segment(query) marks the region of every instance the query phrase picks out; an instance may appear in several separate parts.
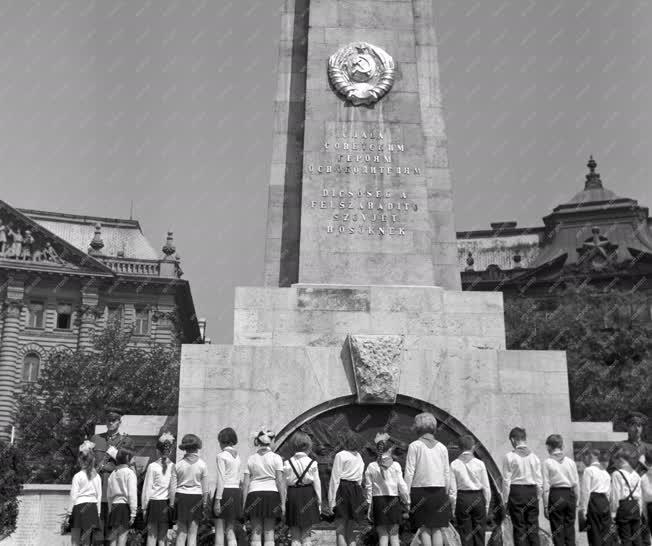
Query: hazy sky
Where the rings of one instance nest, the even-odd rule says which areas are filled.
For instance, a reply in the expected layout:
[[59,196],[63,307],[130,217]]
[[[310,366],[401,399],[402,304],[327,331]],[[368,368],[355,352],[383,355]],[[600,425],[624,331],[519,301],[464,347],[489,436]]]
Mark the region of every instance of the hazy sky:
[[[37,0],[0,0],[0,199],[19,207],[128,218],[131,200],[146,235],[157,247],[163,244],[166,231],[172,228],[186,278],[190,280],[198,313],[208,318],[212,342],[231,342],[234,287],[261,285],[272,126],[271,121],[281,0]],[[645,0],[435,0],[451,165],[453,171],[457,229],[486,228],[491,220],[517,220],[520,225],[538,225],[543,214],[581,189],[589,154],[594,153],[606,187],[652,206],[652,142],[652,4]]]

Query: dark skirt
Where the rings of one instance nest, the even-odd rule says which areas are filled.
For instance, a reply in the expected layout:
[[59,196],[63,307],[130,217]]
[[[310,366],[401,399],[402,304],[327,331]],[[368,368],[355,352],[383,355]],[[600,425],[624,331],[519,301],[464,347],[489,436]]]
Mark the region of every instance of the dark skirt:
[[452,512],[448,495],[444,487],[415,487],[411,489],[411,523],[413,528],[419,528],[424,526],[427,528],[443,528],[448,526],[452,518]]
[[170,519],[170,513],[169,500],[149,500],[147,508],[147,523],[168,524]]
[[73,509],[70,520],[72,529],[80,529],[84,531],[100,528],[98,512],[96,503],[83,503],[74,506]]
[[203,496],[200,494],[191,494],[177,493],[175,500],[175,504],[177,520],[180,523],[201,522],[203,515]]
[[111,529],[124,528],[128,529],[130,525],[130,509],[128,505],[124,503],[120,503],[116,504],[113,504],[111,510],[109,517],[109,528]]
[[403,510],[403,506],[398,496],[372,496],[372,508],[373,526],[388,526],[397,525],[402,522]]
[[336,503],[334,509],[334,514],[336,519],[352,520],[360,522],[365,520],[368,508],[361,485],[356,482],[345,480],[341,480],[336,493]]
[[248,494],[246,499],[244,511],[246,519],[273,519],[280,521],[282,517],[282,512],[280,494],[276,491],[255,491]]
[[214,517],[228,521],[238,521],[243,518],[242,499],[242,491],[238,488],[224,488],[222,494],[222,498],[220,502],[220,513],[218,514],[214,512],[215,497],[215,493],[213,497],[213,503],[212,508]]
[[286,520],[285,522],[288,527],[298,527],[304,529],[312,526],[320,522],[320,510],[316,493],[312,484],[300,486],[289,486],[287,490],[286,513]]

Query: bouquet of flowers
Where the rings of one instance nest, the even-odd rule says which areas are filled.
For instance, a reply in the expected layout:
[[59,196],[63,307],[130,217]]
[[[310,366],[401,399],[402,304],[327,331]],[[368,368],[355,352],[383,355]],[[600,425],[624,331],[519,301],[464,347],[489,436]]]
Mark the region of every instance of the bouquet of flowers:
[[70,534],[72,529],[71,526],[71,514],[67,512],[62,515],[62,519],[60,529],[61,535],[63,535]]

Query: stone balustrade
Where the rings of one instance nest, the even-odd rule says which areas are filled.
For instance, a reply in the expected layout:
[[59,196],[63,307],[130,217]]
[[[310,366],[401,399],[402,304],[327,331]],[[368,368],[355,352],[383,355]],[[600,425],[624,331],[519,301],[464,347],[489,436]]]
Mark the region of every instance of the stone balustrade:
[[128,258],[102,257],[102,262],[118,274],[151,277],[181,277],[181,271],[179,267],[178,262],[169,260],[149,260]]

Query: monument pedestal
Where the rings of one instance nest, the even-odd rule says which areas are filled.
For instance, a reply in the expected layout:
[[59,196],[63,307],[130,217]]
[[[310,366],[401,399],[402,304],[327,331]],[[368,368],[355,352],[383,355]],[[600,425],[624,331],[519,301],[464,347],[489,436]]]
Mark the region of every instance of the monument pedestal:
[[[544,351],[505,351],[502,293],[448,291],[435,287],[407,286],[338,286],[298,284],[288,288],[240,288],[236,289],[234,345],[183,345],[179,408],[179,434],[197,433],[204,441],[204,452],[214,454],[219,448],[215,434],[221,427],[232,426],[241,436],[240,454],[244,461],[252,450],[251,435],[263,424],[281,433],[281,442],[301,424],[338,405],[357,404],[364,386],[355,374],[366,364],[352,360],[349,337],[379,341],[381,354],[387,337],[401,338],[403,347],[394,360],[399,375],[383,374],[378,376],[379,393],[394,392],[404,403],[423,402],[442,410],[475,435],[497,463],[510,448],[506,433],[514,426],[523,426],[530,432],[532,449],[542,458],[546,456],[544,437],[553,432],[562,434],[568,446],[573,444],[565,353]],[[212,477],[216,470],[209,465]]]

